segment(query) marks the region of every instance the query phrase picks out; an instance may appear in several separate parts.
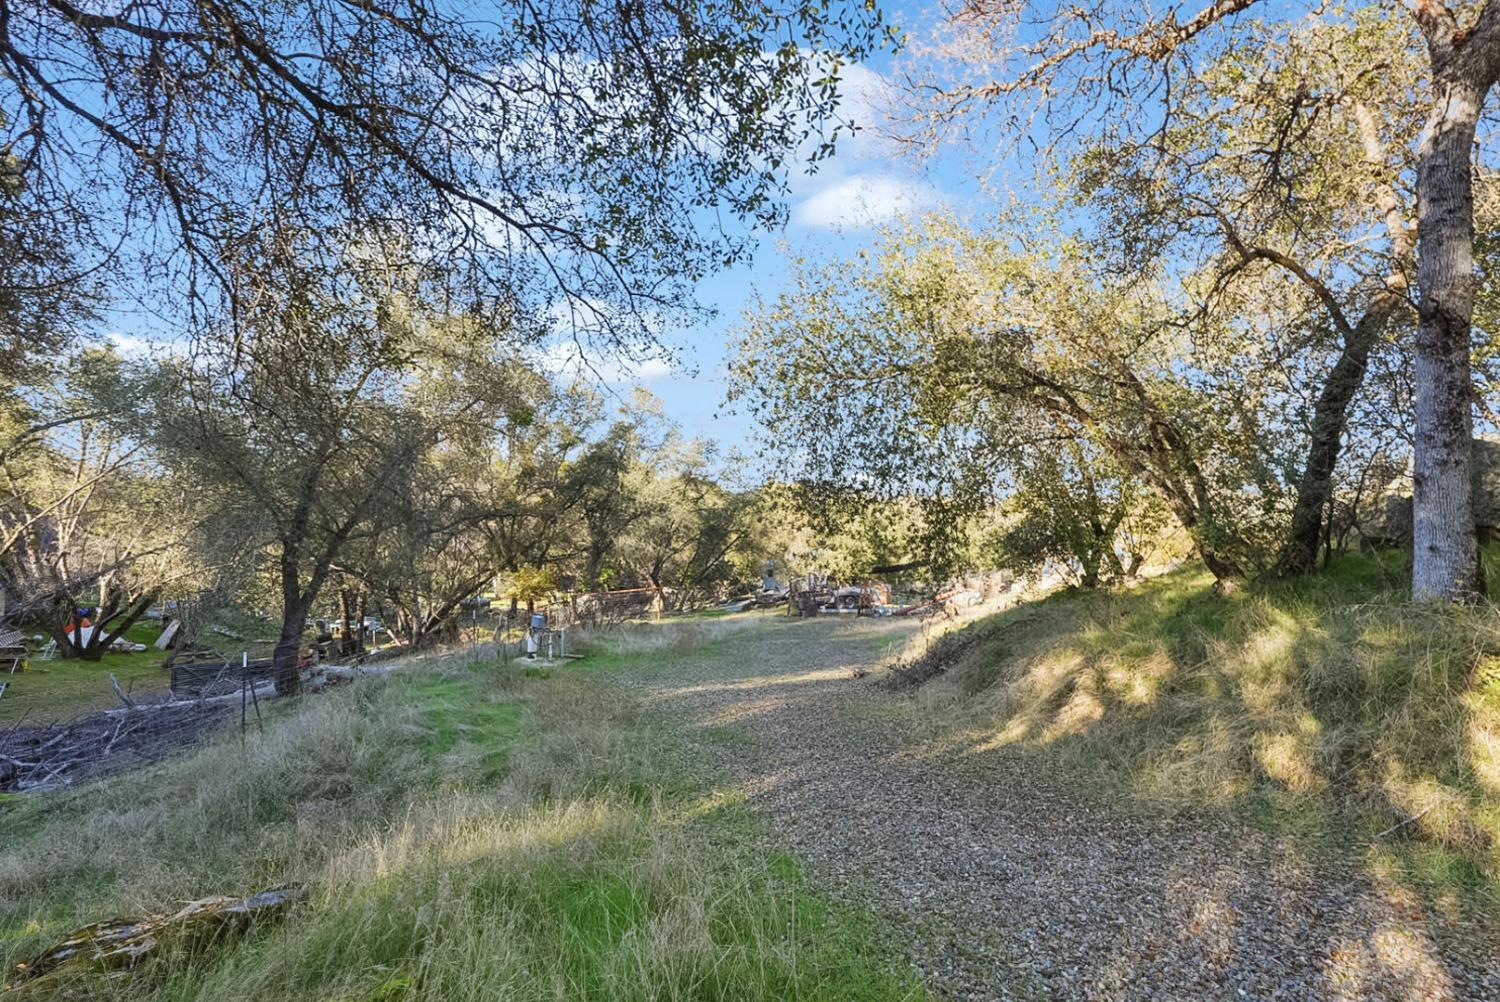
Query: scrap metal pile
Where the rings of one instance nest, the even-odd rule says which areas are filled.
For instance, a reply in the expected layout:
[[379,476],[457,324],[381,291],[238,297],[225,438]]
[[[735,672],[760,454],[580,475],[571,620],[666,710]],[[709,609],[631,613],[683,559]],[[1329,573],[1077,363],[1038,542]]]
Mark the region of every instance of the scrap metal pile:
[[825,576],[807,575],[792,582],[787,594],[788,614],[798,616],[837,615],[890,616],[920,615],[940,611],[945,603],[960,593],[951,589],[930,599],[922,598],[904,602],[894,601],[892,587],[883,582],[854,585],[833,583]]
[[[939,614],[955,615],[960,609],[983,601],[987,593],[1003,593],[1012,588],[1010,576],[957,580],[933,592],[922,588],[900,594],[887,582],[878,580],[861,584],[834,583],[827,575],[809,574],[792,580],[784,594],[789,616],[845,615],[876,616],[921,616]],[[894,570],[903,570],[915,565],[900,565]],[[876,574],[888,568],[876,568]]]

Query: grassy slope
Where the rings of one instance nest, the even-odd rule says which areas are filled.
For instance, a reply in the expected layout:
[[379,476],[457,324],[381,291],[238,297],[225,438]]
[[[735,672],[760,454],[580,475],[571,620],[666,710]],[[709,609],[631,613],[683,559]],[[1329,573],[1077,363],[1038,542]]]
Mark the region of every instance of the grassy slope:
[[[793,860],[755,848],[754,823],[742,806],[703,795],[703,777],[681,769],[692,752],[586,671],[529,672],[507,669],[411,671],[278,708],[265,733],[241,746],[238,734],[173,763],[60,795],[0,806],[0,958],[8,967],[85,920],[151,910],[203,894],[248,892],[283,880],[307,884],[311,901],[235,945],[151,965],[129,982],[71,985],[93,997],[177,999],[888,999],[921,997],[907,979],[876,960],[865,919],[833,910],[808,892]],[[652,668],[682,652],[652,650]],[[615,654],[608,665],[629,671],[632,656]],[[49,997],[43,981],[20,996]]]
[[1129,792],[1157,805],[1226,805],[1278,831],[1368,840],[1404,820],[1421,815],[1370,852],[1372,865],[1400,868],[1429,887],[1463,885],[1492,895],[1500,874],[1500,611],[1495,606],[1449,611],[1414,608],[1402,596],[1404,569],[1394,558],[1349,556],[1318,576],[1292,583],[1251,587],[1226,599],[1214,596],[1207,574],[1183,570],[1118,594],[1063,593],[974,624],[985,636],[960,656],[953,670],[920,692],[944,743],[962,755],[1033,754],[1113,792]]

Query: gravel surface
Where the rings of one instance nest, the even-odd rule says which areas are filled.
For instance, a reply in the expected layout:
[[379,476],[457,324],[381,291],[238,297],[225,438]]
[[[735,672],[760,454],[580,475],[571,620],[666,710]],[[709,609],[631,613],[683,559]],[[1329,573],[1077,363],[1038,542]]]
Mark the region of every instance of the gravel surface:
[[651,699],[683,727],[740,728],[751,739],[723,752],[721,766],[769,820],[774,836],[808,863],[814,880],[834,896],[871,908],[885,919],[934,994],[955,999],[1057,999],[1500,1000],[1500,931],[1476,916],[1447,913],[1405,887],[1375,879],[1360,865],[1361,849],[1351,845],[1348,866],[1310,858],[1290,843],[1215,814],[1163,817],[1080,793],[1038,769],[1039,758],[987,756],[982,766],[925,755],[890,705],[906,698],[875,687],[880,672],[854,677],[912,627],[902,624],[795,621],[769,622],[695,656],[667,661],[651,683]]

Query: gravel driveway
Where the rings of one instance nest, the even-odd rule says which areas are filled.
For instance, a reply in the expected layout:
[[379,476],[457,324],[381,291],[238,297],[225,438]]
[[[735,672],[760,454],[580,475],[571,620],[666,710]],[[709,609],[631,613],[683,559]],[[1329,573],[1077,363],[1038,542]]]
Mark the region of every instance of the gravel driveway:
[[1495,931],[1425,904],[1406,887],[1379,883],[1359,865],[1359,847],[1351,846],[1346,867],[1308,858],[1289,843],[1217,815],[1160,817],[1079,794],[1039,771],[1036,758],[989,756],[981,767],[927,756],[891,704],[902,699],[852,676],[912,628],[903,622],[768,621],[700,653],[666,660],[650,682],[650,700],[681,727],[736,728],[749,737],[724,754],[723,769],[768,819],[775,837],[808,863],[814,880],[833,895],[868,907],[884,917],[935,995],[959,999],[1281,999],[1500,1000],[1500,940]]

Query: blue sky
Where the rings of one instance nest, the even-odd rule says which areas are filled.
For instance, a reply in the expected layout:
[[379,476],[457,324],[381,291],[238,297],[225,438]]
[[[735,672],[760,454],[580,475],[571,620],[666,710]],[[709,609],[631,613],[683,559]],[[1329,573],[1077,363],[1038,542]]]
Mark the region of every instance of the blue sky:
[[[841,258],[871,239],[877,226],[945,206],[966,215],[982,215],[984,202],[974,162],[952,149],[921,162],[880,134],[893,85],[895,55],[881,51],[869,62],[844,67],[841,73],[841,118],[859,127],[855,133],[843,135],[833,156],[820,162],[815,172],[796,172],[788,178],[788,221],[782,232],[758,232],[754,253],[733,268],[709,276],[698,287],[697,301],[715,311],[713,319],[691,328],[661,331],[665,342],[679,357],[678,365],[653,360],[633,367],[618,360],[591,358],[589,378],[621,402],[631,400],[633,386],[644,386],[660,400],[663,412],[691,436],[715,440],[722,446],[750,451],[757,431],[747,417],[724,412],[725,365],[733,332],[756,295],[773,298],[786,280],[789,253],[815,261]],[[109,339],[124,351],[148,351],[161,346],[156,324],[143,308],[120,305],[110,321]],[[919,27],[929,15],[920,7],[887,12],[894,18]],[[570,345],[544,364],[556,364],[561,372],[569,371]]]
[[712,275],[698,286],[699,302],[718,311],[712,321],[691,329],[666,333],[670,344],[681,353],[682,364],[672,370],[660,362],[645,363],[634,376],[616,366],[601,366],[614,391],[627,398],[630,387],[641,384],[660,399],[664,413],[691,435],[716,440],[724,447],[751,448],[757,430],[745,416],[724,412],[725,365],[729,343],[744,311],[757,295],[772,299],[787,280],[787,255],[799,255],[813,261],[842,258],[869,239],[880,224],[945,206],[963,215],[983,214],[984,199],[973,164],[952,149],[921,161],[903,152],[878,133],[891,79],[891,57],[884,53],[878,61],[846,68],[841,88],[846,116],[863,129],[841,140],[833,157],[820,163],[817,172],[790,177],[788,225],[780,232],[760,232],[755,252],[735,268]]

